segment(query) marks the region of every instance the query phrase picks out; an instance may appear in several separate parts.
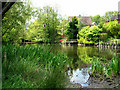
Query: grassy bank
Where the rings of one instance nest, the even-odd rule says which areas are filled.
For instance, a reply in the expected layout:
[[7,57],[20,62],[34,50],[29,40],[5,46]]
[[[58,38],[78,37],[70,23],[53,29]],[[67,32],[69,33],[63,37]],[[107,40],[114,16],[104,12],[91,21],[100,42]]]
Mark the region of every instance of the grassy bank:
[[58,53],[54,53],[50,52],[49,48],[45,47],[44,48],[39,46],[33,46],[25,45],[27,46],[11,45],[3,45],[2,48],[2,82],[3,80],[2,87],[5,88],[64,88],[66,84],[66,80],[64,72],[65,63],[66,64],[68,60],[66,56],[63,54]]

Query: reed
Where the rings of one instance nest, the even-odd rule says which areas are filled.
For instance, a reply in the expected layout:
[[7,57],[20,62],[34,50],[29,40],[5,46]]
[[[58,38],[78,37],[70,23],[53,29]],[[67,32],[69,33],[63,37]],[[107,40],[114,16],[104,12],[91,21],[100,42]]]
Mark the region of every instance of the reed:
[[2,53],[6,52],[6,59],[3,53],[2,56],[2,82],[3,80],[2,87],[5,88],[64,88],[66,84],[65,79],[66,81],[64,70],[65,64],[67,63],[68,59],[64,54],[58,53],[54,53],[50,51],[50,48],[46,47],[48,46],[44,47],[44,48],[38,45],[37,46],[27,45],[25,46],[13,45],[9,44],[11,45],[3,45],[2,48]]
[[120,60],[118,56],[114,56],[111,61],[112,62],[108,62],[108,63],[100,61],[101,60],[97,58],[93,60],[92,59],[91,67],[92,67],[89,72],[91,76],[95,76],[98,75],[102,77],[103,76],[109,77],[111,80],[113,76],[115,76],[120,75]]

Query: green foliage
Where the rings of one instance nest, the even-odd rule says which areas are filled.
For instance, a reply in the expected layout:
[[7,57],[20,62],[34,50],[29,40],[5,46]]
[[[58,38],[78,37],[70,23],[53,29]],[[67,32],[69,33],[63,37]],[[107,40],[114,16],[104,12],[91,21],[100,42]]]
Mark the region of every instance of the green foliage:
[[[84,43],[94,43],[99,41],[100,34],[102,31],[102,29],[99,29],[98,26],[91,26],[93,27],[85,26],[87,27],[83,27],[78,33],[78,39],[77,39],[80,44],[81,42]],[[82,42],[82,40],[83,40],[83,41]]]
[[66,33],[69,39],[77,39],[78,29],[76,25],[78,24],[78,20],[77,17],[73,16],[75,17],[72,17],[72,21],[68,23],[68,27],[67,28]]
[[120,24],[118,24],[117,20],[112,21],[108,22],[110,23],[104,24],[104,27],[106,31],[107,32],[109,37],[118,38],[119,38],[120,33],[119,35],[120,29]]
[[112,78],[112,77],[120,74],[120,68],[119,64],[120,66],[120,61],[119,57],[115,56],[114,56],[111,61],[112,62],[106,63],[104,61],[104,63],[99,60],[98,58],[92,61],[92,66],[91,73],[89,74],[93,75],[97,75],[98,73],[102,75],[106,75],[107,77]]
[[44,37],[43,26],[42,21],[38,20],[35,20],[34,23],[33,23],[30,25],[28,30],[27,31],[25,36],[27,37],[24,39],[31,41],[44,41]]
[[104,15],[106,20],[110,20],[110,19],[119,12],[116,11],[109,11],[104,14],[106,15]]
[[103,42],[107,41],[108,36],[107,33],[101,33],[100,37],[100,41],[104,41]]
[[114,57],[112,60],[111,65],[110,63],[111,67],[111,68],[114,74],[117,75],[118,74],[120,70],[118,69],[120,69],[119,66],[120,62],[118,57]]
[[92,69],[92,70],[90,74],[92,75],[93,74],[97,74],[98,73],[102,74],[103,70],[103,67],[100,60],[97,58],[94,60],[93,60],[91,64],[93,65],[91,65]]
[[27,37],[26,39],[33,41],[38,41],[51,42],[55,42],[56,40],[57,35],[58,37],[58,27],[60,23],[58,19],[58,16],[57,11],[54,11],[56,10],[51,7],[47,6],[45,7],[42,8],[44,9],[37,9],[37,11],[35,12],[40,13],[37,17],[38,17],[36,21],[35,19],[35,22],[30,25],[29,28],[26,33],[26,37]]
[[100,15],[97,15],[93,17],[91,15],[92,22],[96,22],[97,24],[97,26],[100,22],[100,17],[101,19]]
[[11,42],[9,41],[14,42],[16,42],[23,37],[23,32],[25,31],[25,27],[27,26],[25,26],[27,21],[29,21],[31,17],[32,14],[33,16],[33,10],[32,12],[33,8],[31,6],[30,2],[28,1],[26,2],[17,2],[12,6],[8,12],[6,12],[4,18],[2,20],[2,41],[5,42]]
[[[62,55],[59,53],[54,53],[50,52],[50,48],[46,47],[36,46],[32,45],[34,46],[26,46],[28,45],[24,46],[6,45],[5,47],[3,44],[2,54],[3,52],[2,57],[3,62],[2,69],[2,79],[3,83],[2,84],[3,88],[60,88],[65,87],[66,84],[65,79],[66,81],[64,72],[65,62],[66,64],[68,60],[66,56],[62,54]],[[7,58],[5,60],[4,54],[6,51],[6,56]]]
[[60,18],[59,22],[60,20],[60,24],[58,26],[58,31],[59,29],[58,34],[62,35],[66,32],[68,21],[69,20],[67,20],[63,17],[58,17]]

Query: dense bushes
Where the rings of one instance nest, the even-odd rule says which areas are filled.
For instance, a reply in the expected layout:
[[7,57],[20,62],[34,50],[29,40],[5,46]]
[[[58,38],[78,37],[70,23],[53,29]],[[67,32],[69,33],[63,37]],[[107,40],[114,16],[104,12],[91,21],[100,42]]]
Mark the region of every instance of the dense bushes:
[[88,26],[84,27],[80,30],[79,31],[77,35],[77,38],[79,39],[77,39],[79,43],[97,43],[101,41],[106,42],[104,41],[108,41],[112,39],[120,39],[120,24],[117,24],[119,23],[115,20],[116,21],[110,21],[109,23],[105,23],[101,29],[99,26],[94,26],[90,27]]
[[120,23],[119,25],[116,19],[115,21],[111,21],[108,23],[104,24],[104,28],[107,34],[108,34],[108,38],[110,38],[111,37],[116,39],[117,37],[119,40],[120,36]]
[[[81,43],[95,43],[99,41],[100,34],[102,31],[102,29],[100,29],[96,26],[91,27],[87,26],[88,27],[83,27],[78,33],[77,38],[78,36],[78,42]],[[82,39],[82,40],[81,41],[81,39]]]

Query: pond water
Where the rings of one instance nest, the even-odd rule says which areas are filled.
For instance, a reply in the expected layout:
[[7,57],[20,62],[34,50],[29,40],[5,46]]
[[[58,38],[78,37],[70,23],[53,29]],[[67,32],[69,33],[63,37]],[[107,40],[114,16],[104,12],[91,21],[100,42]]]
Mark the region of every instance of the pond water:
[[[103,61],[109,62],[112,58],[114,55],[118,55],[120,58],[120,49],[115,49],[117,50],[108,48],[102,48],[91,46],[84,47],[76,45],[66,45],[52,44],[54,45],[49,45],[52,51],[54,52],[58,51],[56,52],[60,52],[66,54],[68,57],[69,58],[72,60],[72,64],[71,65],[67,65],[66,71],[66,75],[70,81],[71,84],[69,85],[73,84],[82,85],[82,87],[87,87],[91,85],[89,84],[93,81],[90,81],[90,76],[88,72],[88,69],[92,68],[90,66],[91,60],[95,58],[99,58],[101,60],[105,60]],[[99,83],[98,86],[100,87],[102,86],[99,86]],[[44,46],[44,45],[45,44],[41,45]]]
[[82,87],[86,87],[89,86],[89,81],[90,83],[89,78],[90,76],[88,72],[88,66],[90,66],[90,63],[93,58],[97,57],[101,59],[102,60],[106,60],[104,61],[109,62],[109,60],[111,60],[113,56],[117,54],[118,55],[120,56],[120,49],[115,50],[115,49],[106,48],[90,47],[83,47],[75,45],[70,45],[72,46],[66,45],[53,45],[53,49],[52,49],[53,51],[64,52],[69,58],[73,60],[72,63],[72,65],[68,65],[68,70],[67,68],[66,74],[70,80],[70,82],[73,84],[77,84],[75,83],[82,85]]

